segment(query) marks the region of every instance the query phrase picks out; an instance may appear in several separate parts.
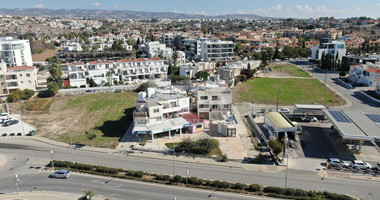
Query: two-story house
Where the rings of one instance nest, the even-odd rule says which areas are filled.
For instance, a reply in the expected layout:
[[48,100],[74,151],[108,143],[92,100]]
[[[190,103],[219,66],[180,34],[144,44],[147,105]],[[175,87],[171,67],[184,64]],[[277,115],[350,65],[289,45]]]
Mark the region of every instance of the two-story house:
[[222,87],[216,84],[216,87],[208,86],[198,87],[197,96],[197,109],[198,115],[201,119],[212,120],[221,120],[225,118],[223,116],[227,115],[227,112],[232,113],[232,94],[228,87]]

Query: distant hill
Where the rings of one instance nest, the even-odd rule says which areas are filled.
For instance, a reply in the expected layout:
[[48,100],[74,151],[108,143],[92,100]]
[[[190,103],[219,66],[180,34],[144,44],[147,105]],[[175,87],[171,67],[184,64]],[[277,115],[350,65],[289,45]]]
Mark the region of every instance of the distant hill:
[[211,19],[224,19],[228,18],[233,19],[266,19],[270,17],[264,17],[252,14],[232,14],[216,16],[210,16],[193,14],[189,14],[169,12],[153,12],[139,11],[117,10],[109,10],[87,9],[69,9],[71,10],[63,9],[27,8],[9,9],[0,8],[0,14],[12,15],[31,16],[40,16],[63,17],[76,17],[80,18],[84,17],[89,18],[104,18],[127,19],[153,19],[158,18],[181,19],[198,19],[202,18]]

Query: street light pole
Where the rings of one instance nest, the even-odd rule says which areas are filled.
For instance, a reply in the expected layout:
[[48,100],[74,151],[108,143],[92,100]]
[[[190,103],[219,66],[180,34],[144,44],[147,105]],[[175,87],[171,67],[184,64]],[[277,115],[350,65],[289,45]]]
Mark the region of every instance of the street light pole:
[[19,188],[18,184],[20,181],[18,178],[18,174],[15,174],[15,181],[18,194],[21,194],[19,192]]
[[[72,163],[75,164],[74,153],[74,146],[73,145],[71,132],[72,128],[71,127],[69,131],[70,141],[71,149],[72,159]],[[77,121],[76,119],[73,124],[74,126],[77,122]]]
[[175,175],[175,149],[174,138],[175,134],[172,136],[173,140],[173,178]]

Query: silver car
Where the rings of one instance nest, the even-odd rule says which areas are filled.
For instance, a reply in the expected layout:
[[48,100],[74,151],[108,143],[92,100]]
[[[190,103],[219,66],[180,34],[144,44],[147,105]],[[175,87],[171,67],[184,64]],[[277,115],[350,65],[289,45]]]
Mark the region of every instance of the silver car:
[[341,160],[337,158],[331,158],[327,159],[327,162],[330,166],[335,167],[339,167],[348,168],[350,165],[350,163],[346,161]]
[[70,175],[70,171],[65,169],[60,169],[62,170],[59,170],[49,175],[50,178],[56,178],[67,179]]
[[355,160],[351,162],[351,167],[354,168],[365,170],[371,169],[373,167],[370,164],[360,160]]

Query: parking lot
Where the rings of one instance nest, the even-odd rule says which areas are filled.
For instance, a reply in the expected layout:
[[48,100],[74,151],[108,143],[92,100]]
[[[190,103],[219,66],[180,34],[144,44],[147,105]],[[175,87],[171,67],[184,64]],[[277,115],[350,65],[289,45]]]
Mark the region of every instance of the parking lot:
[[12,115],[13,118],[19,120],[19,123],[6,126],[1,122],[0,123],[0,137],[19,136],[23,136],[29,133],[30,131],[35,130],[32,126],[22,121],[19,115]]

